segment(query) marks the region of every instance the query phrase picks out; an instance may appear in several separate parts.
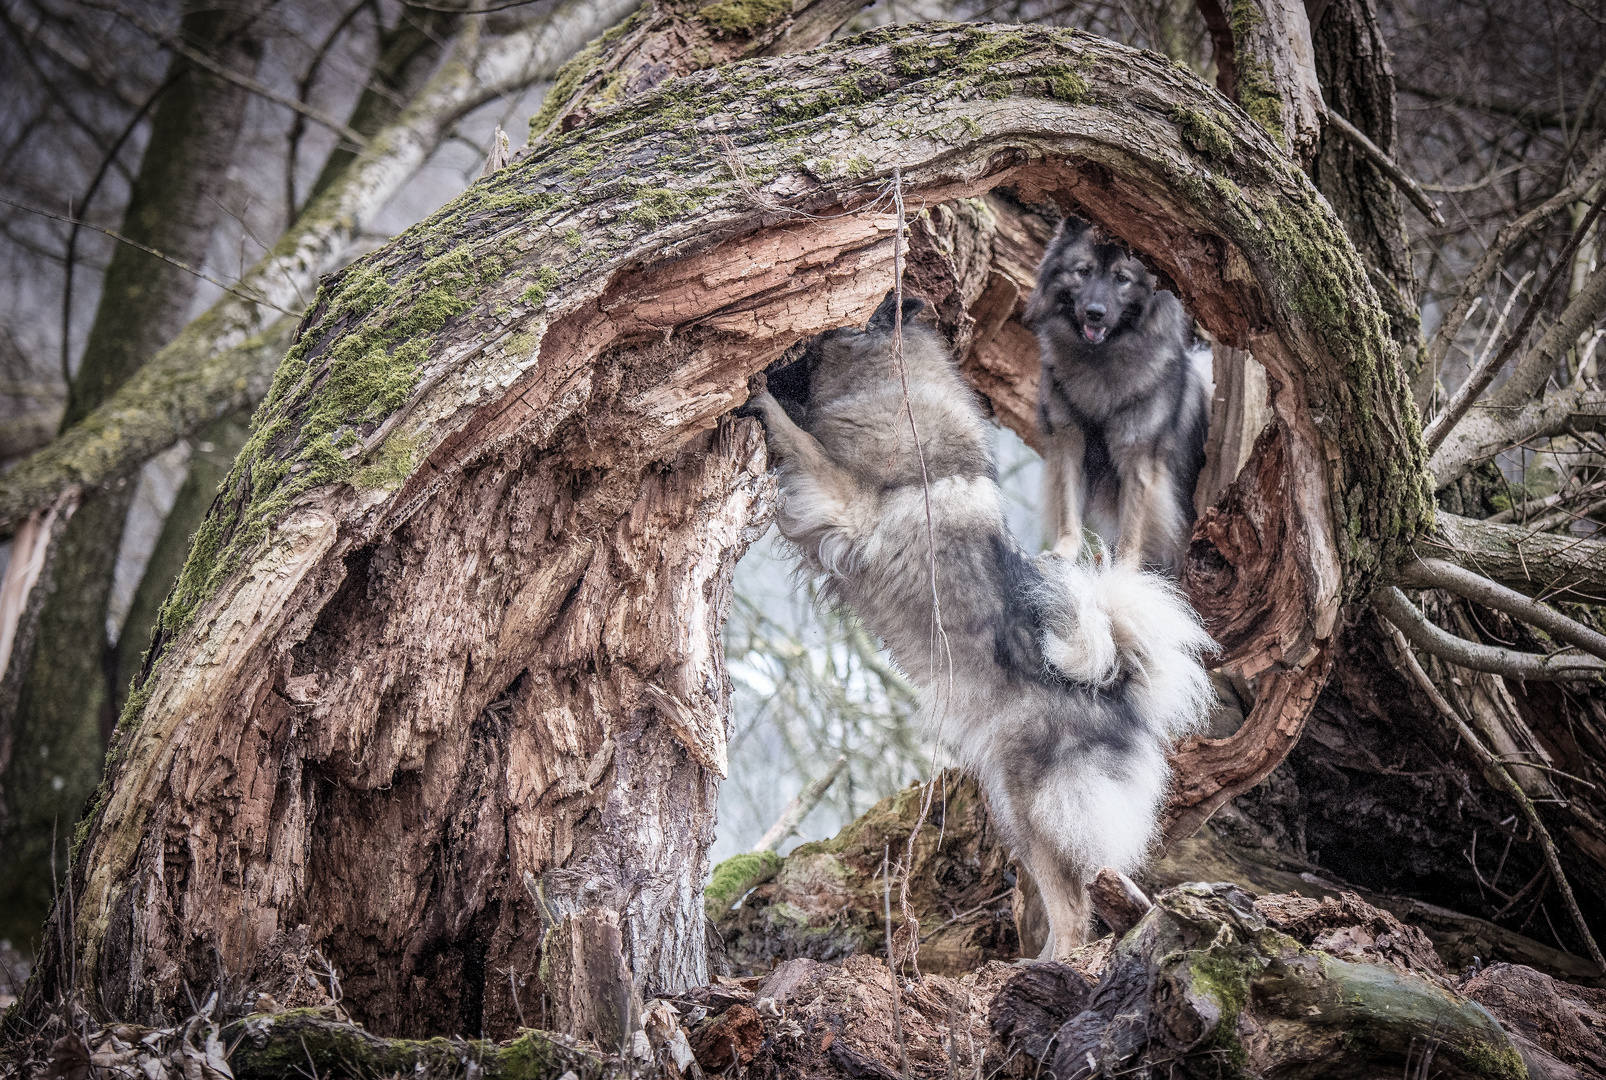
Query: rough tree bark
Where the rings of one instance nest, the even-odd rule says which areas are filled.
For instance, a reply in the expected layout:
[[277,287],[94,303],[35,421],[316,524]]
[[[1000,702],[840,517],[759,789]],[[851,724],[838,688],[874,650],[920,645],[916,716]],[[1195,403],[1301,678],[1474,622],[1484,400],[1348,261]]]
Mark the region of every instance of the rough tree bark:
[[[7,657],[8,675],[0,701],[0,888],[0,935],[27,943],[37,932],[51,903],[50,848],[59,827],[64,838],[96,783],[112,716],[106,615],[113,574],[134,485],[127,483],[83,497],[65,525],[45,573],[36,581],[43,600],[15,634],[32,645]],[[250,94],[175,55],[121,225],[123,235],[192,266],[203,264],[217,222],[240,125]],[[63,431],[78,423],[126,381],[186,324],[200,279],[133,246],[118,244],[105,273],[95,317],[69,389]],[[261,51],[259,13],[250,7],[222,12],[207,4],[187,4],[180,31],[186,40],[242,73],[252,73]]]
[[[601,910],[617,918],[626,959],[646,993],[702,980],[704,941],[700,899],[714,780],[723,767],[725,685],[716,635],[729,568],[761,522],[769,491],[757,428],[721,418],[745,398],[747,379],[811,333],[865,319],[890,284],[893,221],[883,195],[896,167],[908,201],[930,205],[1010,185],[1031,201],[1051,197],[1107,225],[1169,272],[1208,329],[1263,359],[1277,390],[1258,471],[1211,511],[1190,555],[1188,586],[1231,658],[1282,692],[1263,692],[1242,731],[1297,733],[1311,686],[1319,686],[1345,590],[1366,589],[1428,519],[1428,493],[1406,389],[1364,269],[1315,190],[1248,118],[1163,58],[1064,31],[956,27],[878,31],[795,58],[750,61],[667,82],[539,148],[328,284],[306,321],[164,613],[147,675],[120,723],[112,766],[76,853],[70,903],[77,976],[95,1008],[144,1017],[172,1009],[191,982],[263,969],[299,923],[362,992],[366,1019],[382,1031],[512,1022],[504,971],[533,968],[541,919],[526,873],[558,917]],[[1222,768],[1195,783],[1191,813],[1230,796],[1243,770]],[[37,1011],[71,970],[48,956],[29,994]]]
[[[336,267],[359,232],[424,162],[462,114],[487,98],[553,75],[567,56],[630,9],[634,0],[569,0],[516,33],[485,43],[474,29],[455,40],[453,57],[419,90],[440,42],[425,47],[404,29],[396,35],[374,71],[375,90],[359,99],[350,125],[371,136],[367,149],[335,178],[326,170],[301,214],[265,258],[242,278],[243,291],[266,298],[260,305],[231,292],[186,326],[194,278],[131,248],[118,248],[106,288],[114,329],[94,332],[84,355],[86,377],[107,400],[82,395],[56,440],[6,475],[21,514],[55,522],[48,539],[35,527],[29,536],[50,548],[37,554],[46,569],[9,638],[19,644],[0,684],[0,770],[22,773],[0,782],[0,822],[8,805],[28,816],[7,826],[25,831],[0,843],[0,905],[7,934],[24,943],[35,939],[52,895],[49,874],[53,834],[66,841],[102,771],[106,736],[148,642],[156,614],[215,489],[215,480],[175,506],[180,515],[165,531],[168,549],[158,554],[113,655],[106,647],[106,600],[135,476],[148,458],[210,424],[220,427],[261,400],[293,334],[294,320],[273,308],[302,307],[320,275]],[[205,260],[200,230],[183,225],[196,213],[205,224],[221,204],[196,192],[230,163],[231,138],[210,127],[191,125],[192,145],[169,146],[176,137],[157,138],[147,156],[156,177],[142,187],[124,225],[129,234],[197,266]],[[243,106],[247,91],[208,76],[204,84],[223,116]],[[193,121],[185,110],[210,109],[188,91],[174,108],[159,110],[157,125]],[[411,88],[414,98],[399,103],[391,94]],[[440,29],[435,19],[407,26]],[[158,227],[140,223],[154,209]],[[19,797],[6,793],[21,786],[33,793]]]

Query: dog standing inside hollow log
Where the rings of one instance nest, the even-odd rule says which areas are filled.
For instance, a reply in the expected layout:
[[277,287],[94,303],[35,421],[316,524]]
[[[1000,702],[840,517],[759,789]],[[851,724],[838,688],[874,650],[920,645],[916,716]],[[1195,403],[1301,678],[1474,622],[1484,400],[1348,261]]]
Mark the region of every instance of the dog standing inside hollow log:
[[1192,322],[1173,293],[1157,290],[1154,275],[1124,248],[1081,219],[1068,218],[1060,225],[1045,254],[1025,317],[1039,337],[1042,360],[1038,420],[1044,439],[1045,505],[1056,552],[1073,558],[1082,547],[1084,526],[1091,528],[1126,566],[1149,565],[1175,572],[1195,520],[1194,492],[1204,461],[1211,392],[1210,351],[1192,348]]
[[[1061,956],[1085,939],[1089,916],[1086,882],[1104,866],[1130,872],[1149,850],[1167,781],[1166,749],[1172,740],[1199,727],[1213,698],[1199,655],[1211,645],[1192,610],[1165,578],[1126,566],[1096,567],[1054,555],[1027,557],[1005,526],[1005,504],[995,479],[990,426],[936,331],[905,321],[900,352],[895,346],[893,298],[889,296],[864,330],[838,330],[814,338],[799,362],[775,373],[746,409],[762,417],[782,490],[777,525],[830,598],[857,613],[919,689],[924,722],[981,781],[993,819],[1042,892],[1050,927],[1045,956]],[[925,304],[906,300],[904,319],[912,319]]]

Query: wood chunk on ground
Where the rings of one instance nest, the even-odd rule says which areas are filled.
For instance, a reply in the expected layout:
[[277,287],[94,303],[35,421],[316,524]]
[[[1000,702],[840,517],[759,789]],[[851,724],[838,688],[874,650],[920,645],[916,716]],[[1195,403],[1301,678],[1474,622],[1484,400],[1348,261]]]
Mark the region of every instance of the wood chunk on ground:
[[1532,1074],[1560,1079],[1606,1076],[1606,992],[1565,983],[1526,966],[1500,963],[1490,965],[1465,983],[1460,993],[1486,1007],[1497,1018],[1528,1059]]
[[1328,897],[1318,900],[1291,894],[1264,895],[1254,901],[1254,909],[1274,927],[1306,946],[1349,961],[1389,964],[1397,969],[1428,978],[1444,988],[1452,985],[1450,975],[1426,933],[1369,904],[1353,893],[1343,892],[1338,899]]
[[721,1072],[735,1064],[746,1066],[756,1057],[765,1037],[763,1022],[756,1009],[744,1004],[734,1004],[718,1015],[696,1026],[688,1037],[696,1061],[704,1071]]
[[1000,989],[989,1007],[989,1026],[993,1041],[992,1058],[996,1061],[995,1068],[1010,1076],[1027,1075],[1045,1058],[1060,1028],[1086,1009],[1093,990],[1093,984],[1070,966],[1062,963],[1044,962],[1026,966]]

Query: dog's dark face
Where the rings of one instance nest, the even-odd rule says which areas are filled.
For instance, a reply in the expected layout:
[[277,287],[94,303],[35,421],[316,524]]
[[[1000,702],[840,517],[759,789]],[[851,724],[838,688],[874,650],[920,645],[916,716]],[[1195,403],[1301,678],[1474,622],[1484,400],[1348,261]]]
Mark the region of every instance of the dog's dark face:
[[[850,327],[824,332],[810,340],[795,359],[780,361],[767,370],[768,389],[795,421],[802,422],[810,402],[817,394],[832,399],[854,383],[893,377],[895,372],[887,370],[890,353],[874,346],[882,339],[891,337],[895,323],[895,295],[889,292],[863,330]],[[917,320],[923,323],[930,306],[925,300],[913,296],[904,298],[902,313],[905,332],[912,335],[919,332]]]
[[1085,222],[1068,218],[1054,237],[1041,267],[1039,284],[1027,309],[1027,322],[1034,327],[1046,328],[1051,319],[1067,324],[1062,328],[1089,348],[1103,344],[1111,334],[1138,324],[1155,293],[1155,278],[1130,252]]

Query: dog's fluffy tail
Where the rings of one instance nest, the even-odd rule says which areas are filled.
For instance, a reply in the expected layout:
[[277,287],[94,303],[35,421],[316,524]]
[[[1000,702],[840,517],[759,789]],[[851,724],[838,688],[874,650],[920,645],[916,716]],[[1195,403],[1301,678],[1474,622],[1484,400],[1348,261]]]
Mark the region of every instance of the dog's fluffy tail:
[[1174,583],[1160,575],[1117,566],[1093,567],[1050,555],[1040,561],[1044,582],[1038,601],[1043,634],[1042,651],[1046,665],[1070,681],[1106,689],[1125,679],[1125,693],[1155,737],[1171,740],[1201,729],[1216,698],[1201,659],[1215,645]]

